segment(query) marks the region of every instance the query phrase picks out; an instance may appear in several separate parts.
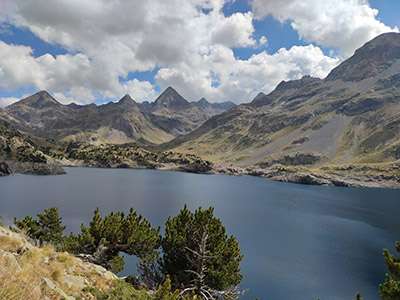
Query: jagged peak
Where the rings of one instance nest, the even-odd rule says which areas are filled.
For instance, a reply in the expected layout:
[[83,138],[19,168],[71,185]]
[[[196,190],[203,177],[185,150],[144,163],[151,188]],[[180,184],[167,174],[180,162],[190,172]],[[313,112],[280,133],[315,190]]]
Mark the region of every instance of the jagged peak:
[[63,105],[61,104],[55,99],[46,91],[42,90],[17,102],[12,105],[18,105],[19,103],[39,109],[52,106],[59,106]]
[[355,51],[354,55],[343,62],[329,73],[325,80],[328,81],[339,80],[357,82],[367,78],[373,77],[386,70],[392,66],[394,62],[400,60],[400,33],[390,32],[379,35],[371,40]]
[[33,95],[48,96],[54,99],[46,90],[41,90],[36,93]]
[[211,106],[211,103],[208,101],[203,97],[201,99],[196,102],[195,103],[196,106],[199,107],[206,107]]
[[210,103],[206,98],[202,97],[201,99],[196,102],[198,103]]
[[124,95],[121,99],[120,99],[118,103],[122,104],[126,103],[124,104],[135,104],[137,105],[136,101],[133,100],[129,94]]
[[190,108],[190,103],[185,99],[173,88],[169,86],[166,90],[164,90],[162,94],[157,98],[153,104],[153,108],[158,109],[160,106],[165,107],[170,107],[176,109],[185,109]]
[[310,83],[320,81],[322,80],[319,78],[312,77],[308,75],[304,75],[301,79],[292,80],[288,81],[282,80],[278,85],[275,90],[280,91],[284,91],[290,89],[295,89],[300,88]]
[[253,101],[257,100],[266,96],[266,94],[262,92],[259,92],[252,101]]

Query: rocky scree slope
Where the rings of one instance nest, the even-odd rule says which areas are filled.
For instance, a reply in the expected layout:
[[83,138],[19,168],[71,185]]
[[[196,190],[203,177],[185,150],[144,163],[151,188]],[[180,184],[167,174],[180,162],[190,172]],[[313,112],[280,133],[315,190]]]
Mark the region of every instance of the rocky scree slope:
[[163,149],[173,149],[180,152],[197,154],[206,159],[246,167],[252,166],[269,167],[274,164],[303,166],[310,168],[334,165],[361,165],[375,163],[385,164],[389,168],[400,161],[400,33],[387,33],[377,37],[356,51],[353,56],[338,66],[323,80],[306,76],[298,80],[280,83],[273,92],[267,95],[260,93],[251,103],[240,105],[211,118],[196,130],[162,145]]

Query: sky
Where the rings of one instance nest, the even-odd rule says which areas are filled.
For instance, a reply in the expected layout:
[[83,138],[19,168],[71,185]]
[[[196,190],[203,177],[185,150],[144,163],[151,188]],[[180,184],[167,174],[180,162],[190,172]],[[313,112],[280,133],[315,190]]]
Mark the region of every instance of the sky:
[[356,49],[381,33],[393,31],[398,32],[400,27],[400,0],[182,0],[0,0],[0,108],[41,90],[48,90],[60,103],[99,104],[116,101],[128,93],[136,102],[153,101],[167,86],[173,86],[187,101],[196,101],[203,97],[212,102],[232,101],[236,103],[250,102],[259,92],[269,93],[283,80],[298,79],[305,75],[323,78],[339,63],[352,55]]

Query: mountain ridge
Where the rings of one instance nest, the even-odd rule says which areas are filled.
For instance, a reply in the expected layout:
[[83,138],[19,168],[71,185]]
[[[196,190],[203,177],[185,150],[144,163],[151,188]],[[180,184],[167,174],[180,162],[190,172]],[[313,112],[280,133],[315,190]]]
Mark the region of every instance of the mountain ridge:
[[62,140],[98,143],[122,143],[140,141],[158,144],[170,140],[175,136],[188,132],[201,125],[204,120],[227,109],[223,105],[230,107],[230,103],[215,107],[211,105],[205,109],[197,107],[194,102],[189,102],[176,92],[173,88],[168,87],[154,102],[142,105],[133,100],[128,93],[118,101],[100,105],[92,103],[87,105],[80,105],[73,103],[66,105],[62,104],[55,99],[46,91],[40,91],[0,110],[0,117],[19,129],[30,134]]
[[[259,165],[269,161],[291,165],[285,157],[289,155],[310,153],[319,159],[312,164],[299,164],[314,167],[330,164],[374,163],[379,162],[397,162],[400,158],[400,71],[400,33],[389,33],[377,37],[356,51],[354,55],[334,69],[327,78],[321,79],[305,76],[301,79],[287,82],[283,81],[269,95],[259,94],[249,104],[242,104],[209,119],[201,126],[189,134],[178,137],[162,146],[163,149],[195,154],[212,161],[246,167]],[[368,56],[369,50],[380,57],[372,66],[376,73],[371,73],[369,68],[359,70],[356,64],[361,61],[370,61]],[[384,47],[388,42],[390,47]],[[354,77],[354,81],[347,80]],[[348,74],[343,71],[348,70]]]

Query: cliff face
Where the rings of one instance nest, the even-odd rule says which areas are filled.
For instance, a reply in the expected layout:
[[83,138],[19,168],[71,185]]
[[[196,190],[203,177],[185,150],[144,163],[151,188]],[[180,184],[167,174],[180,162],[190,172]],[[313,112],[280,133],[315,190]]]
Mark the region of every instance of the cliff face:
[[81,299],[97,299],[98,295],[108,294],[113,292],[117,289],[123,289],[136,296],[135,299],[152,299],[146,292],[134,290],[133,288],[121,280],[114,274],[100,266],[85,262],[67,253],[57,252],[50,246],[39,248],[33,246],[22,236],[5,228],[0,226],[0,299],[19,299],[23,300],[64,299],[70,300]]

